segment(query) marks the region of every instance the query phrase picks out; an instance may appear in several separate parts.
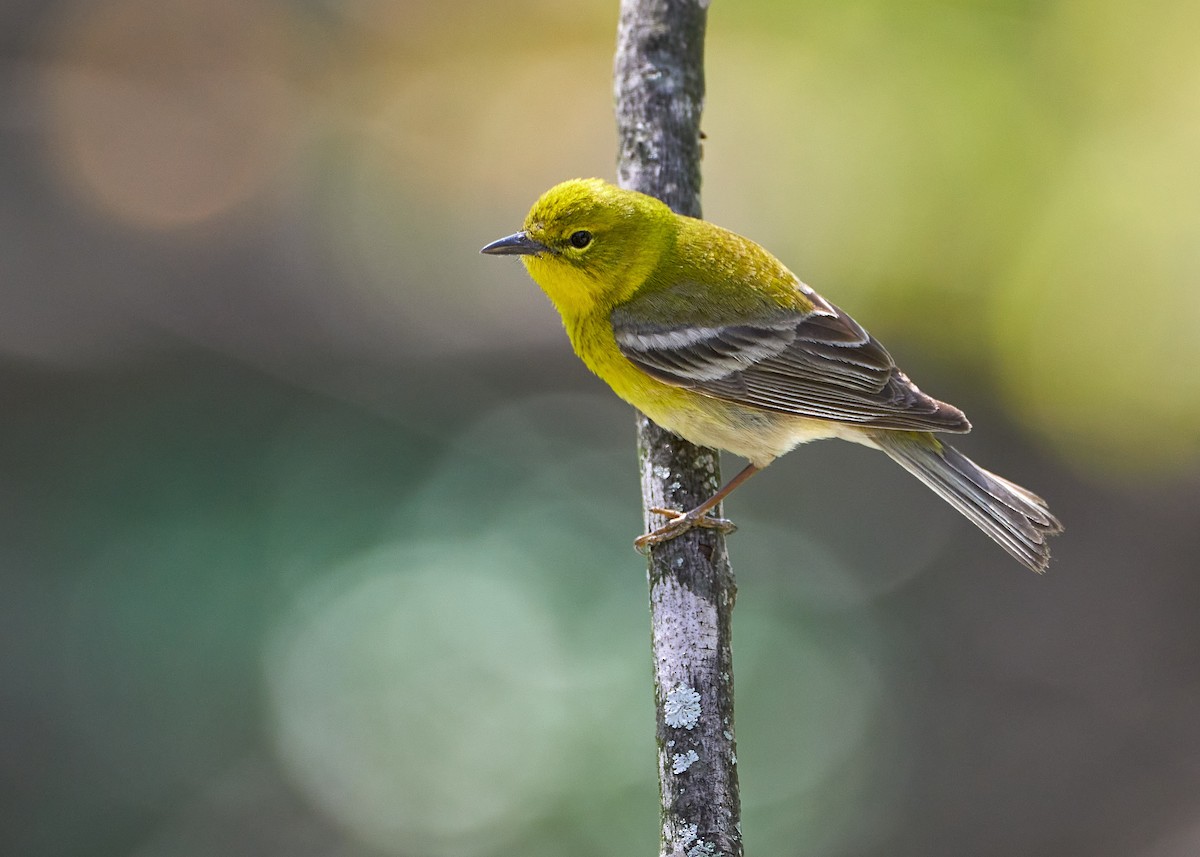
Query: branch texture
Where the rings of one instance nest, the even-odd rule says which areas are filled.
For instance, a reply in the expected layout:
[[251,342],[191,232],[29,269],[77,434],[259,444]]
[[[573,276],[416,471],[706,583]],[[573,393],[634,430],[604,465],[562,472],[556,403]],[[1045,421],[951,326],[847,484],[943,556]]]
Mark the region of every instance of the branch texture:
[[[739,857],[743,854],[734,731],[731,620],[735,587],[722,533],[709,529],[694,529],[680,537],[652,548],[649,563],[659,773],[662,803],[662,857]],[[620,185],[659,197],[678,213],[700,217],[700,124],[704,95],[703,53],[707,0],[622,0],[614,78],[619,141],[618,178]],[[648,510],[654,506],[686,510],[699,505],[721,487],[718,452],[697,447],[663,430],[639,413],[637,428],[646,528],[662,523]]]

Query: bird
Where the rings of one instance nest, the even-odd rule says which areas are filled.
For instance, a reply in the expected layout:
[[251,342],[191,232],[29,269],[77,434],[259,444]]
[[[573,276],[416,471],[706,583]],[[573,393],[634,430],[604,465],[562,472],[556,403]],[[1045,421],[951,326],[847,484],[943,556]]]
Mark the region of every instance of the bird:
[[549,189],[532,205],[521,230],[482,247],[484,255],[519,255],[528,273],[556,307],[577,357],[618,395],[663,428],[695,444],[724,450],[746,459],[748,464],[711,497],[691,510],[653,509],[667,521],[634,541],[645,552],[698,526],[732,531],[732,522],[709,515],[733,490],[795,446],[818,439],[838,438],[881,450],[943,498],[1023,565],[1041,574],[1050,562],[1048,539],[1064,528],[1038,495],[975,464],[942,438],[972,429],[962,410],[923,393],[898,367],[890,352],[849,314],[817,293],[758,243],[704,220],[677,214],[659,199],[594,178],[567,180]]

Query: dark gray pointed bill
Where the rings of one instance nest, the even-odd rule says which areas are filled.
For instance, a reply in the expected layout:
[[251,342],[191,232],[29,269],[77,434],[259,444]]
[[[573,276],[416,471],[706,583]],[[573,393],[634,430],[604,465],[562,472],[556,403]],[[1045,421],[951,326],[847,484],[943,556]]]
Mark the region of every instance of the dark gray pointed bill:
[[488,244],[481,249],[481,253],[491,255],[534,255],[550,251],[547,246],[529,237],[525,232],[521,231],[509,236],[499,239]]

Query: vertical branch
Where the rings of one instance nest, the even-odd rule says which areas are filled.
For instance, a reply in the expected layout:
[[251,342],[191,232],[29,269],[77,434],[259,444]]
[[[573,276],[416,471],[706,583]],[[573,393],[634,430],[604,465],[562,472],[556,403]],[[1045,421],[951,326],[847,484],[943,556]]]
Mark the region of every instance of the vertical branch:
[[614,76],[619,146],[617,176],[620,185],[659,197],[678,213],[700,217],[700,121],[704,97],[703,45],[706,22],[707,0],[622,0]]
[[[730,619],[736,591],[722,533],[709,529],[696,529],[651,549],[649,573],[662,822],[661,857],[739,857],[743,854],[733,719],[733,684]],[[620,185],[659,197],[678,213],[700,216],[700,120],[704,95],[703,46],[708,0],[622,0],[614,74],[619,145],[618,174]],[[717,451],[697,447],[664,430],[639,413],[637,427],[646,528],[654,524],[651,506],[690,510],[712,495],[721,486]]]

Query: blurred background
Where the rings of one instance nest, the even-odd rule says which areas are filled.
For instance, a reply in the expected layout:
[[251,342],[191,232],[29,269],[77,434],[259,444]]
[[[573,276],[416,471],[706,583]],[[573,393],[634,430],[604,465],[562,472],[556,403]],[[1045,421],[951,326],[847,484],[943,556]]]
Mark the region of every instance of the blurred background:
[[[483,243],[516,230],[537,194],[565,177],[615,174],[610,75],[617,3],[356,0],[2,0],[0,33],[0,853],[18,855],[457,857],[655,854],[658,833],[645,565],[629,546],[641,527],[632,416],[571,354],[553,310],[515,261],[479,256]],[[1048,576],[1031,575],[883,455],[833,442],[798,449],[738,493],[726,509],[742,525],[730,548],[740,587],[734,634],[746,853],[788,855],[1054,855],[1184,857],[1200,853],[1200,71],[1200,4],[1093,0],[745,1],[711,6],[703,202],[708,219],[755,237],[879,336],[923,389],[964,407],[977,428],[959,447],[985,465],[1042,493],[1067,525]]]

